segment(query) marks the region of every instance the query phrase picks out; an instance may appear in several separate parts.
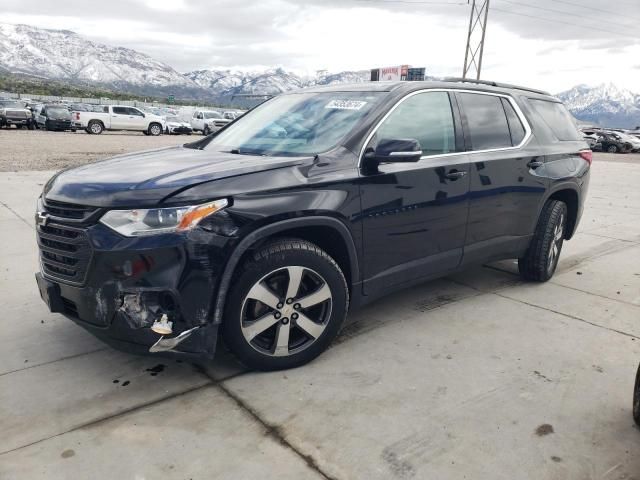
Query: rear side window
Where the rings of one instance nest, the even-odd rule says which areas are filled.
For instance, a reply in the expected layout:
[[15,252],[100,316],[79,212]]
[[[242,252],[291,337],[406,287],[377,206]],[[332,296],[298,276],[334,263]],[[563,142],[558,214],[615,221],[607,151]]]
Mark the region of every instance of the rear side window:
[[524,138],[526,134],[525,129],[520,119],[516,113],[511,103],[506,98],[502,98],[502,103],[506,114],[512,141],[512,145],[516,146],[520,144]]
[[512,142],[510,132],[505,111],[502,105],[501,98],[497,96],[471,93],[459,93],[458,95],[467,119],[469,134],[473,150],[481,150],[512,147]]
[[129,108],[123,107],[113,107],[113,113],[116,114],[123,115],[127,115],[129,114],[128,109]]
[[561,141],[569,141],[582,140],[582,136],[579,133],[573,119],[566,109],[563,104],[549,101],[534,99],[529,99],[529,101],[535,111],[543,120],[551,130],[557,139]]
[[408,98],[397,107],[382,124],[376,133],[377,139],[400,139],[411,138],[420,141],[423,156],[435,155],[455,152],[455,126],[449,96],[447,92],[426,92],[414,95]]

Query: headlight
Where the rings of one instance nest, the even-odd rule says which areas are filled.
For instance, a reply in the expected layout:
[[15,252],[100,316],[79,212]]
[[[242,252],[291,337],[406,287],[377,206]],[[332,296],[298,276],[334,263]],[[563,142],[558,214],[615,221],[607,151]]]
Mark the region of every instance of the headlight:
[[228,203],[227,199],[222,199],[200,205],[169,208],[125,210],[112,210],[103,215],[100,222],[124,236],[131,237],[186,231],[193,229],[202,219],[219,211],[226,207]]

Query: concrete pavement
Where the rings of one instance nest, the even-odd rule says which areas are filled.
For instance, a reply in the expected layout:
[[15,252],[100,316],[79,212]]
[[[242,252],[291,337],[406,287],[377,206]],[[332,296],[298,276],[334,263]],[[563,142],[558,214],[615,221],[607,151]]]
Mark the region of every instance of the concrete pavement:
[[0,479],[75,478],[108,479],[292,478],[373,479],[441,478],[508,479],[640,479],[640,434],[631,417],[631,393],[640,350],[640,164],[607,161],[596,154],[588,203],[578,235],[564,247],[557,275],[548,284],[528,284],[518,279],[515,262],[507,261],[473,269],[390,296],[352,315],[336,344],[312,364],[295,370],[267,374],[245,372],[228,353],[204,370],[185,363],[127,355],[110,349],[61,316],[48,313],[38,296],[33,277],[37,262],[32,216],[35,198],[52,172],[21,172],[0,174],[0,301],[4,307],[0,332]]

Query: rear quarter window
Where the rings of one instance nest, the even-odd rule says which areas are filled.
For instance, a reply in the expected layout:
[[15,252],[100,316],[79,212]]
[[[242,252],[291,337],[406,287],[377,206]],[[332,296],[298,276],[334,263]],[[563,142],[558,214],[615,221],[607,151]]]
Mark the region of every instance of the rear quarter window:
[[552,132],[557,139],[561,141],[571,141],[582,140],[582,136],[579,132],[574,122],[572,117],[562,103],[536,99],[528,99],[533,109],[542,119]]

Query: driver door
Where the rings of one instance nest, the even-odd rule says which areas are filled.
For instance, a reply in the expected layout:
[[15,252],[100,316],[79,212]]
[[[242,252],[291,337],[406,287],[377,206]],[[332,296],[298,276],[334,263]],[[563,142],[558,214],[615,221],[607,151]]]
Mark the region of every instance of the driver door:
[[372,172],[362,171],[361,195],[363,222],[363,246],[364,294],[376,295],[392,289],[438,276],[459,266],[463,253],[469,204],[469,161],[463,147],[464,143],[459,115],[457,111],[455,98],[445,91],[425,91],[405,97],[380,125],[365,150],[374,149],[379,141],[393,139],[414,139],[420,141],[422,156],[418,162],[381,164]]

